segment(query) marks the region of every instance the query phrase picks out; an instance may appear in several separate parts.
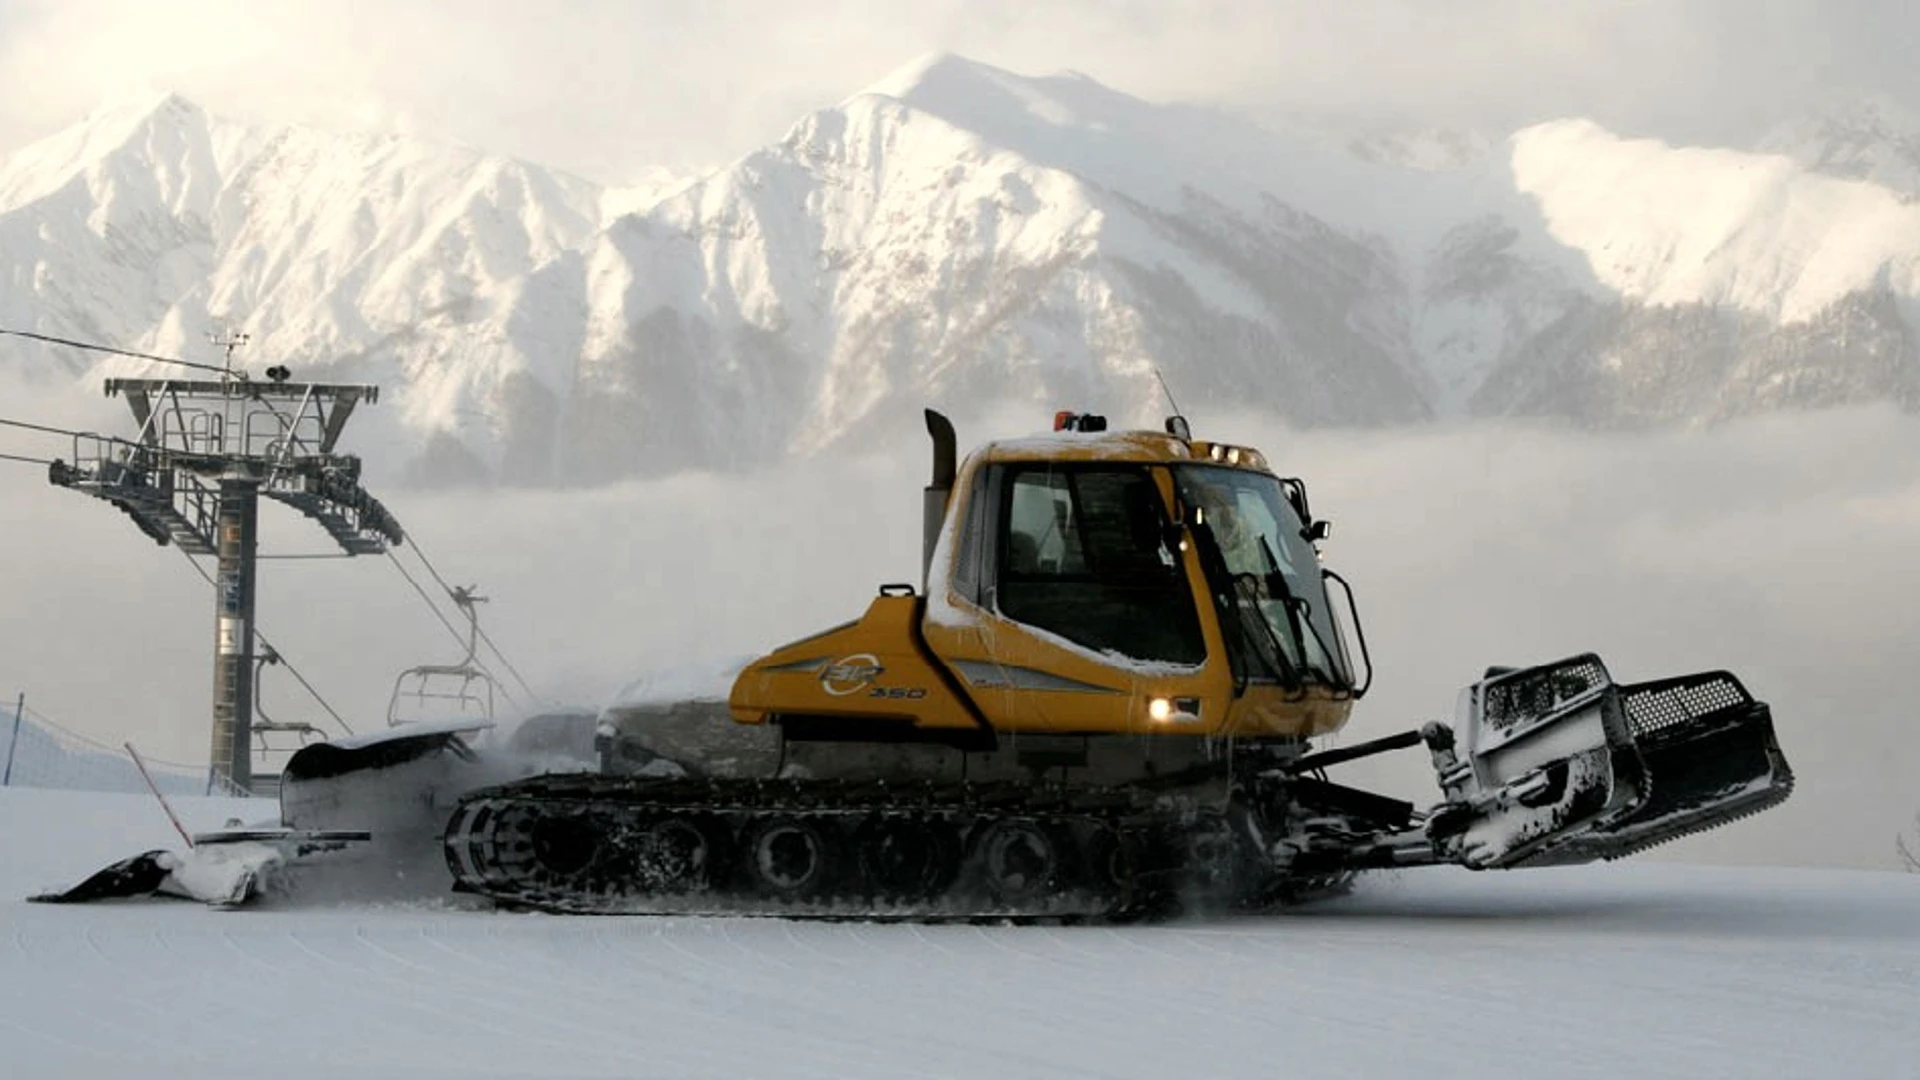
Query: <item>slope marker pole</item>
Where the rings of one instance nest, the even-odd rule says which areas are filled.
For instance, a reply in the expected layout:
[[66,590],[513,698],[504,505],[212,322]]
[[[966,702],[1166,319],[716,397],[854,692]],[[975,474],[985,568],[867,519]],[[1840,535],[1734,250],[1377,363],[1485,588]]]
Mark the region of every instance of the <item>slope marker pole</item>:
[[0,786],[10,786],[11,771],[13,766],[24,710],[24,690],[17,698],[15,715],[9,745],[5,767],[4,774],[0,774]]
[[143,760],[130,741],[122,743],[132,758],[143,779],[170,821],[189,849],[194,848],[194,842],[153,780]]

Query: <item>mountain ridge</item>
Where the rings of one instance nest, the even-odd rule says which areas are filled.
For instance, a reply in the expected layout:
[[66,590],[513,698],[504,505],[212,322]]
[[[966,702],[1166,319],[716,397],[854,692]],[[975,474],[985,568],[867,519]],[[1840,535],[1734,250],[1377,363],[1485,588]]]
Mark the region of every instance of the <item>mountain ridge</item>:
[[[1885,400],[1920,408],[1913,327],[1920,294],[1920,207],[1868,179],[1835,177],[1794,157],[1626,139],[1579,119],[1536,125],[1484,149],[1465,137],[1439,143],[1463,152],[1441,169],[1427,150],[1312,142],[1194,106],[1150,104],[1076,74],[1028,78],[949,54],[932,54],[796,122],[782,138],[706,175],[611,189],[535,164],[416,139],[229,124],[175,95],[102,113],[0,160],[0,325],[192,358],[206,330],[250,331],[256,363],[287,362],[304,377],[382,382],[392,403],[356,425],[370,455],[418,482],[580,483],[698,468],[745,468],[910,430],[923,403],[966,414],[1014,403],[1106,409],[1124,422],[1154,423],[1164,375],[1187,401],[1260,407],[1291,424],[1387,425],[1464,414],[1551,416],[1593,427],[1707,423],[1756,411]],[[138,369],[67,356],[71,373]]]

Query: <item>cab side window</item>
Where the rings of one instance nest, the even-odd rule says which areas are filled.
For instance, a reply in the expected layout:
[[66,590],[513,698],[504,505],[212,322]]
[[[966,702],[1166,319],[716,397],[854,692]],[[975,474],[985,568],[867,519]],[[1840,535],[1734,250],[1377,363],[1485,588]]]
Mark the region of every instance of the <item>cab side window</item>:
[[1195,664],[1204,661],[1204,646],[1193,601],[1178,556],[1166,546],[1166,516],[1158,493],[1146,468],[1010,466],[1004,486],[997,603],[1002,614],[1091,648],[1142,660]]

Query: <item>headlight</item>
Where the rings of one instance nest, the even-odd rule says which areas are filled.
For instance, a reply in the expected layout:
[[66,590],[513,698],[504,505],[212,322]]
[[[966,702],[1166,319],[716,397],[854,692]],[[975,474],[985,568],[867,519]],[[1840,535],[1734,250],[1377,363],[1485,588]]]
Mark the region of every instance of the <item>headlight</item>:
[[1199,698],[1185,697],[1174,699],[1156,697],[1149,700],[1147,710],[1149,719],[1156,723],[1185,722],[1199,721]]

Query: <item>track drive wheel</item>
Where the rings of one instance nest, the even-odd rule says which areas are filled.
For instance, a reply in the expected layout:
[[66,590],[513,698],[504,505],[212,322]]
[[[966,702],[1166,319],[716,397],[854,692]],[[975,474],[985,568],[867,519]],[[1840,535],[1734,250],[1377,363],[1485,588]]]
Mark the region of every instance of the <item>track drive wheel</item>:
[[1086,837],[1082,846],[1086,882],[1095,893],[1111,900],[1120,908],[1132,903],[1136,872],[1134,853],[1113,829],[1102,825]]
[[746,876],[755,890],[770,896],[790,900],[818,897],[830,891],[836,882],[841,854],[838,839],[829,824],[803,817],[776,816],[760,821],[748,827],[743,845],[743,859]]
[[527,845],[536,865],[548,878],[560,880],[575,879],[587,871],[601,855],[606,823],[590,814],[563,812],[536,816],[527,827]]
[[974,856],[989,894],[1001,903],[1022,904],[1048,896],[1065,883],[1070,858],[1065,837],[1040,822],[1022,819],[1010,819],[991,824],[977,836],[974,846]]
[[927,900],[944,892],[957,877],[960,861],[960,844],[950,824],[937,818],[913,816],[878,817],[863,823],[854,836],[854,848],[861,876],[877,900],[906,903]]
[[673,814],[642,823],[630,841],[633,862],[632,877],[641,890],[651,893],[680,893],[705,891],[723,881],[734,861],[730,834],[721,822],[703,814]]

